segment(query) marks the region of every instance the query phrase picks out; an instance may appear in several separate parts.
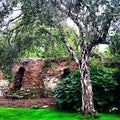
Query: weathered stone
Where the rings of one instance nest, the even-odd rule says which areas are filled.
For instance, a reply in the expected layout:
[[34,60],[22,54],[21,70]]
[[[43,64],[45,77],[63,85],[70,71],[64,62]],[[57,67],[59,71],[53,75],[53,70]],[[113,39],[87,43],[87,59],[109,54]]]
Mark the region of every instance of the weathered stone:
[[5,94],[5,98],[16,99],[22,99],[35,98],[42,98],[44,94],[44,93],[43,89],[39,88],[35,88],[34,87],[30,88],[24,88],[26,89],[22,88],[19,90],[10,90]]
[[28,61],[24,61],[20,63],[22,64],[19,64],[19,68],[18,65],[14,65],[16,66],[12,68],[13,72],[15,69],[15,71],[19,69],[21,66],[25,68],[24,77],[23,75],[22,87],[24,88],[28,88],[26,87],[31,86],[43,88],[44,87],[44,83],[43,82],[41,78],[40,80],[41,75],[44,65],[44,61],[40,59],[32,59]]
[[[16,64],[12,69],[14,72],[14,73],[18,72],[21,67],[23,67],[25,69],[23,77],[21,84],[21,88],[18,93],[19,93],[20,98],[26,98],[33,97],[31,98],[42,96],[44,97],[49,96],[49,97],[52,96],[51,89],[53,89],[56,85],[58,81],[62,78],[63,78],[67,75],[71,73],[70,72],[75,70],[79,68],[78,67],[77,64],[73,61],[69,62],[71,61],[67,58],[62,59],[54,58],[49,60],[50,62],[47,61],[42,59],[31,59],[22,61],[20,64]],[[10,88],[13,89],[16,85],[17,87],[15,80],[11,83]],[[42,89],[42,93],[38,92],[40,91],[38,89],[36,92],[33,90],[37,88]],[[10,97],[12,97],[13,92],[12,94],[11,92],[7,94],[5,95]],[[13,97],[15,98],[15,94]],[[15,90],[14,92],[16,92]],[[43,95],[40,95],[41,94]],[[24,97],[21,97],[22,96]]]
[[13,81],[14,85],[14,88],[12,89],[20,89],[22,85],[23,79],[25,68],[24,67],[20,67],[14,78],[14,83]]
[[77,63],[75,61],[71,61],[70,64],[70,69],[72,72],[79,69]]
[[3,74],[1,70],[0,71],[0,80],[3,80]]
[[0,80],[0,96],[3,96],[4,93],[8,91],[9,81],[7,80]]

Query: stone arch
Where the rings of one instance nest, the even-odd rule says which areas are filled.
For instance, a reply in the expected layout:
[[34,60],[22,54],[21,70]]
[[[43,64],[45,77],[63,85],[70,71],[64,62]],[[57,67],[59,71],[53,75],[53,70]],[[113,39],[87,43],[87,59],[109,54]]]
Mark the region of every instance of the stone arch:
[[20,89],[22,87],[22,83],[25,70],[25,68],[24,67],[20,67],[14,78],[14,89]]

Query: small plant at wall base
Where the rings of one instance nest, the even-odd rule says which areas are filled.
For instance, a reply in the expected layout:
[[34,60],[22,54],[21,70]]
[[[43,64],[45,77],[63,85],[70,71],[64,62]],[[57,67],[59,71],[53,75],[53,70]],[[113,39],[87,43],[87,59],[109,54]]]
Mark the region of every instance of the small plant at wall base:
[[[116,95],[115,97],[114,93],[117,86],[117,80],[113,79],[113,74],[115,71],[114,69],[102,67],[100,68],[96,68],[94,67],[90,69],[91,71],[91,78],[93,86],[94,100],[97,111],[104,111],[108,112],[111,107],[114,107],[114,100],[116,99]],[[63,79],[58,83],[56,88],[53,89],[54,95],[55,98],[60,108],[65,109],[76,110],[76,111],[80,110],[81,102],[81,85],[80,80],[79,78],[80,74],[79,70],[76,70],[64,79]]]
[[31,109],[39,109],[39,106],[37,105],[33,105],[32,104]]

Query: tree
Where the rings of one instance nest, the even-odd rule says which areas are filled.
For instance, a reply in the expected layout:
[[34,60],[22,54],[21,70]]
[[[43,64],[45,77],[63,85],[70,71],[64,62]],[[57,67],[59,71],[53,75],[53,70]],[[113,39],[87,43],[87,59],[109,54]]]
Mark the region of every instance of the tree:
[[[79,30],[79,45],[81,49],[80,50],[80,54],[78,57],[75,52],[66,39],[64,35],[61,32],[61,36],[64,36],[62,39],[61,37],[61,39],[66,46],[72,57],[75,59],[76,63],[78,63],[81,75],[82,93],[82,108],[81,108],[84,115],[93,114],[95,113],[95,110],[93,100],[93,95],[91,82],[90,77],[89,64],[89,60],[91,53],[95,46],[101,43],[106,43],[106,40],[110,26],[114,19],[115,15],[118,10],[118,8],[117,10],[118,2],[119,1],[115,2],[115,7],[114,4],[110,5],[110,1],[94,0],[89,0],[91,1],[86,0],[82,1],[74,0],[76,1],[69,0],[66,1],[62,0],[61,1],[57,1],[56,5],[59,10],[67,16],[71,18],[77,26]],[[50,2],[55,4],[55,1],[53,0]]]
[[[86,115],[92,115],[96,112],[94,107],[92,87],[90,78],[89,61],[89,60],[91,53],[95,46],[101,43],[106,43],[106,40],[108,33],[110,27],[113,22],[119,18],[115,17],[118,15],[119,11],[119,0],[117,0],[113,2],[109,0],[44,0],[46,1],[40,0],[20,0],[21,4],[21,10],[23,15],[22,18],[24,20],[25,24],[30,24],[28,23],[32,22],[37,19],[42,23],[39,24],[44,24],[47,26],[53,27],[59,29],[59,37],[58,37],[48,29],[44,31],[46,32],[57,39],[62,41],[71,55],[74,60],[75,60],[79,67],[81,75],[82,93],[82,105],[81,109],[83,114]],[[65,34],[61,23],[65,20],[67,16],[68,17],[71,18],[78,28],[79,30],[79,41],[77,41],[78,46],[80,46],[79,53],[79,54],[76,53],[74,49],[70,44]],[[12,7],[13,5],[13,1],[15,1],[16,0],[11,0],[12,2]],[[8,13],[4,12],[3,16]],[[7,8],[10,8],[10,5],[8,5]]]

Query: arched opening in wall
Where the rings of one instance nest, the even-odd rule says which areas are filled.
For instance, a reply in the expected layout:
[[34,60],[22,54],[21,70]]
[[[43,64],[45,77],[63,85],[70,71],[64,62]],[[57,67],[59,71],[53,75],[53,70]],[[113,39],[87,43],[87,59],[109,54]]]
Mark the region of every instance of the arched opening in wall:
[[65,68],[64,70],[63,68],[63,73],[61,74],[61,78],[64,78],[71,73],[70,69],[69,68]]
[[22,83],[25,70],[25,68],[24,67],[20,67],[14,78],[14,89],[17,90],[15,89],[20,89],[22,87]]

